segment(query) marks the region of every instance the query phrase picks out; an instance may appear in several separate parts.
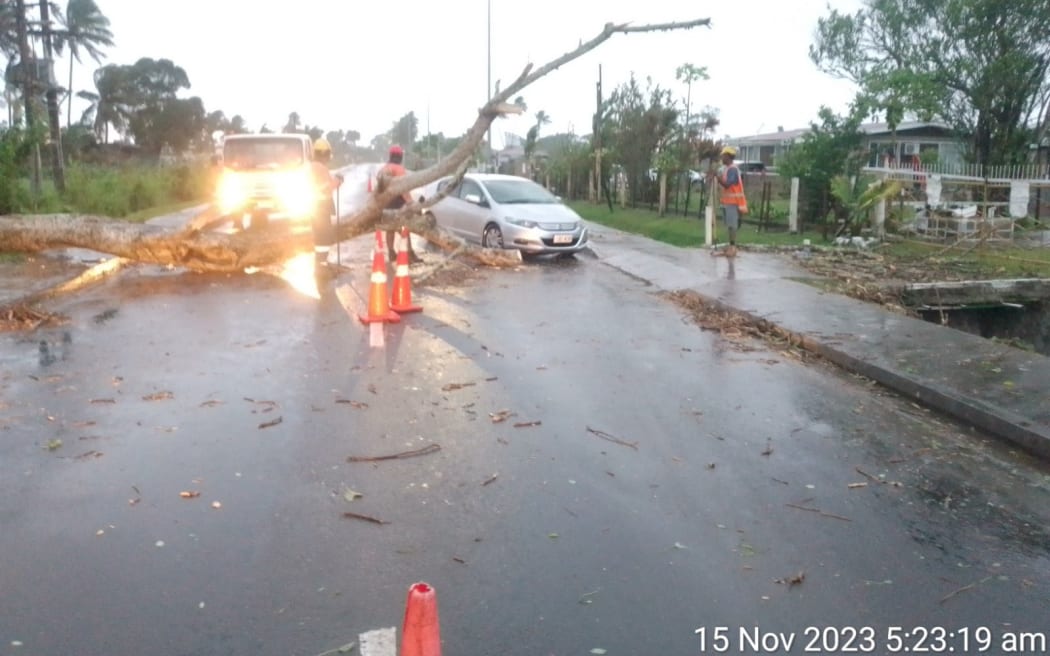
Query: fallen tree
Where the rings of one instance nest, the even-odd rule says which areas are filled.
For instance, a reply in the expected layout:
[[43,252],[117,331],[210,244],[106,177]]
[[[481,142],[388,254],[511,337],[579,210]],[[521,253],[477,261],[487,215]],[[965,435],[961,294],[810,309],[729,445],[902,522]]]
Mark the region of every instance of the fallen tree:
[[[210,208],[181,229],[129,223],[104,217],[66,214],[0,217],[0,251],[35,252],[64,247],[80,247],[137,262],[179,266],[198,271],[232,272],[277,264],[313,247],[310,232],[281,229],[220,233],[207,229],[219,219]],[[395,212],[382,210],[392,198],[446,176],[462,177],[495,118],[521,110],[507,101],[537,80],[595,48],[615,34],[680,30],[709,25],[709,18],[687,21],[634,26],[608,23],[597,36],[535,70],[530,63],[517,79],[485,104],[463,140],[448,156],[429,168],[394,179],[382,192],[370,195],[367,203],[341,222],[337,229],[338,240],[343,241],[375,230],[405,226],[443,249],[491,266],[505,266],[521,261],[518,252],[491,250],[468,245],[436,227],[424,209],[439,201],[443,194],[415,203]],[[451,184],[444,193],[454,188]]]

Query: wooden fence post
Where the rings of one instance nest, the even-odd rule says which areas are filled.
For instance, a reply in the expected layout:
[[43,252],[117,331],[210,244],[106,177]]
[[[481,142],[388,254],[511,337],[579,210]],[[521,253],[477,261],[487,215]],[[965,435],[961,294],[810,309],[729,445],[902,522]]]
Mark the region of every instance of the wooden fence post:
[[799,231],[798,219],[799,217],[798,207],[799,203],[799,189],[800,181],[798,177],[793,177],[791,181],[790,193],[789,216],[789,232],[796,235]]

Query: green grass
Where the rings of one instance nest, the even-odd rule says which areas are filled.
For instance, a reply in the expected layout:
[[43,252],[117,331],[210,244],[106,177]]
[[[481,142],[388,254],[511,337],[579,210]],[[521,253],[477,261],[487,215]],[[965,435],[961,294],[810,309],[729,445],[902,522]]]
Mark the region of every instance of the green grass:
[[134,223],[143,223],[155,217],[171,214],[200,205],[204,202],[200,200],[177,202],[142,209],[131,213],[122,218],[123,220]]
[[946,244],[924,242],[912,240],[889,243],[883,252],[896,259],[909,261],[922,260],[949,263],[965,263],[972,269],[975,275],[999,278],[1050,277],[1050,248],[1028,248],[1010,244],[990,243],[974,248],[974,244],[965,242],[948,249]]
[[[667,215],[660,218],[656,212],[645,209],[622,208],[616,205],[611,213],[606,205],[599,205],[584,201],[574,201],[567,204],[585,219],[613,228],[641,235],[676,246],[689,247],[702,246],[705,242],[704,221],[693,215],[688,217]],[[801,245],[804,236],[788,233],[785,226],[773,224],[773,230],[760,232],[756,225],[745,223],[738,232],[738,244],[787,245]],[[716,241],[725,241],[727,236],[724,225],[717,225],[716,230]]]

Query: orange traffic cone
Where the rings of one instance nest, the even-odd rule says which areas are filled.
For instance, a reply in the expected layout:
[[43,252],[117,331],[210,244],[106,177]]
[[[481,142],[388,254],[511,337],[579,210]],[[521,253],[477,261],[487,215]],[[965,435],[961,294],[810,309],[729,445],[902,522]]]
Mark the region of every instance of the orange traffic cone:
[[440,630],[436,593],[432,587],[426,583],[420,582],[412,585],[409,589],[402,633],[402,644],[399,656],[441,656]]
[[373,267],[371,275],[371,282],[367,315],[359,314],[359,320],[366,324],[385,322],[394,323],[400,321],[400,316],[389,307],[387,295],[387,280],[385,256],[382,231],[376,231],[376,246],[373,258]]
[[420,312],[424,308],[412,304],[411,291],[411,279],[408,271],[409,267],[408,242],[410,237],[406,226],[401,229],[401,241],[397,253],[395,273],[392,298],[390,308],[399,313]]

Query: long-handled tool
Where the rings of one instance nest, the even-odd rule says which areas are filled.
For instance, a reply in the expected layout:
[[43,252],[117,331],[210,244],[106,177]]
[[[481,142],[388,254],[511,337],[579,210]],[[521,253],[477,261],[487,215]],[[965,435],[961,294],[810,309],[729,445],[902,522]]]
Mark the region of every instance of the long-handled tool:
[[341,267],[341,243],[339,240],[339,230],[341,223],[341,214],[340,193],[341,185],[336,187],[335,213],[336,215],[336,243],[335,243],[337,258],[337,266]]

